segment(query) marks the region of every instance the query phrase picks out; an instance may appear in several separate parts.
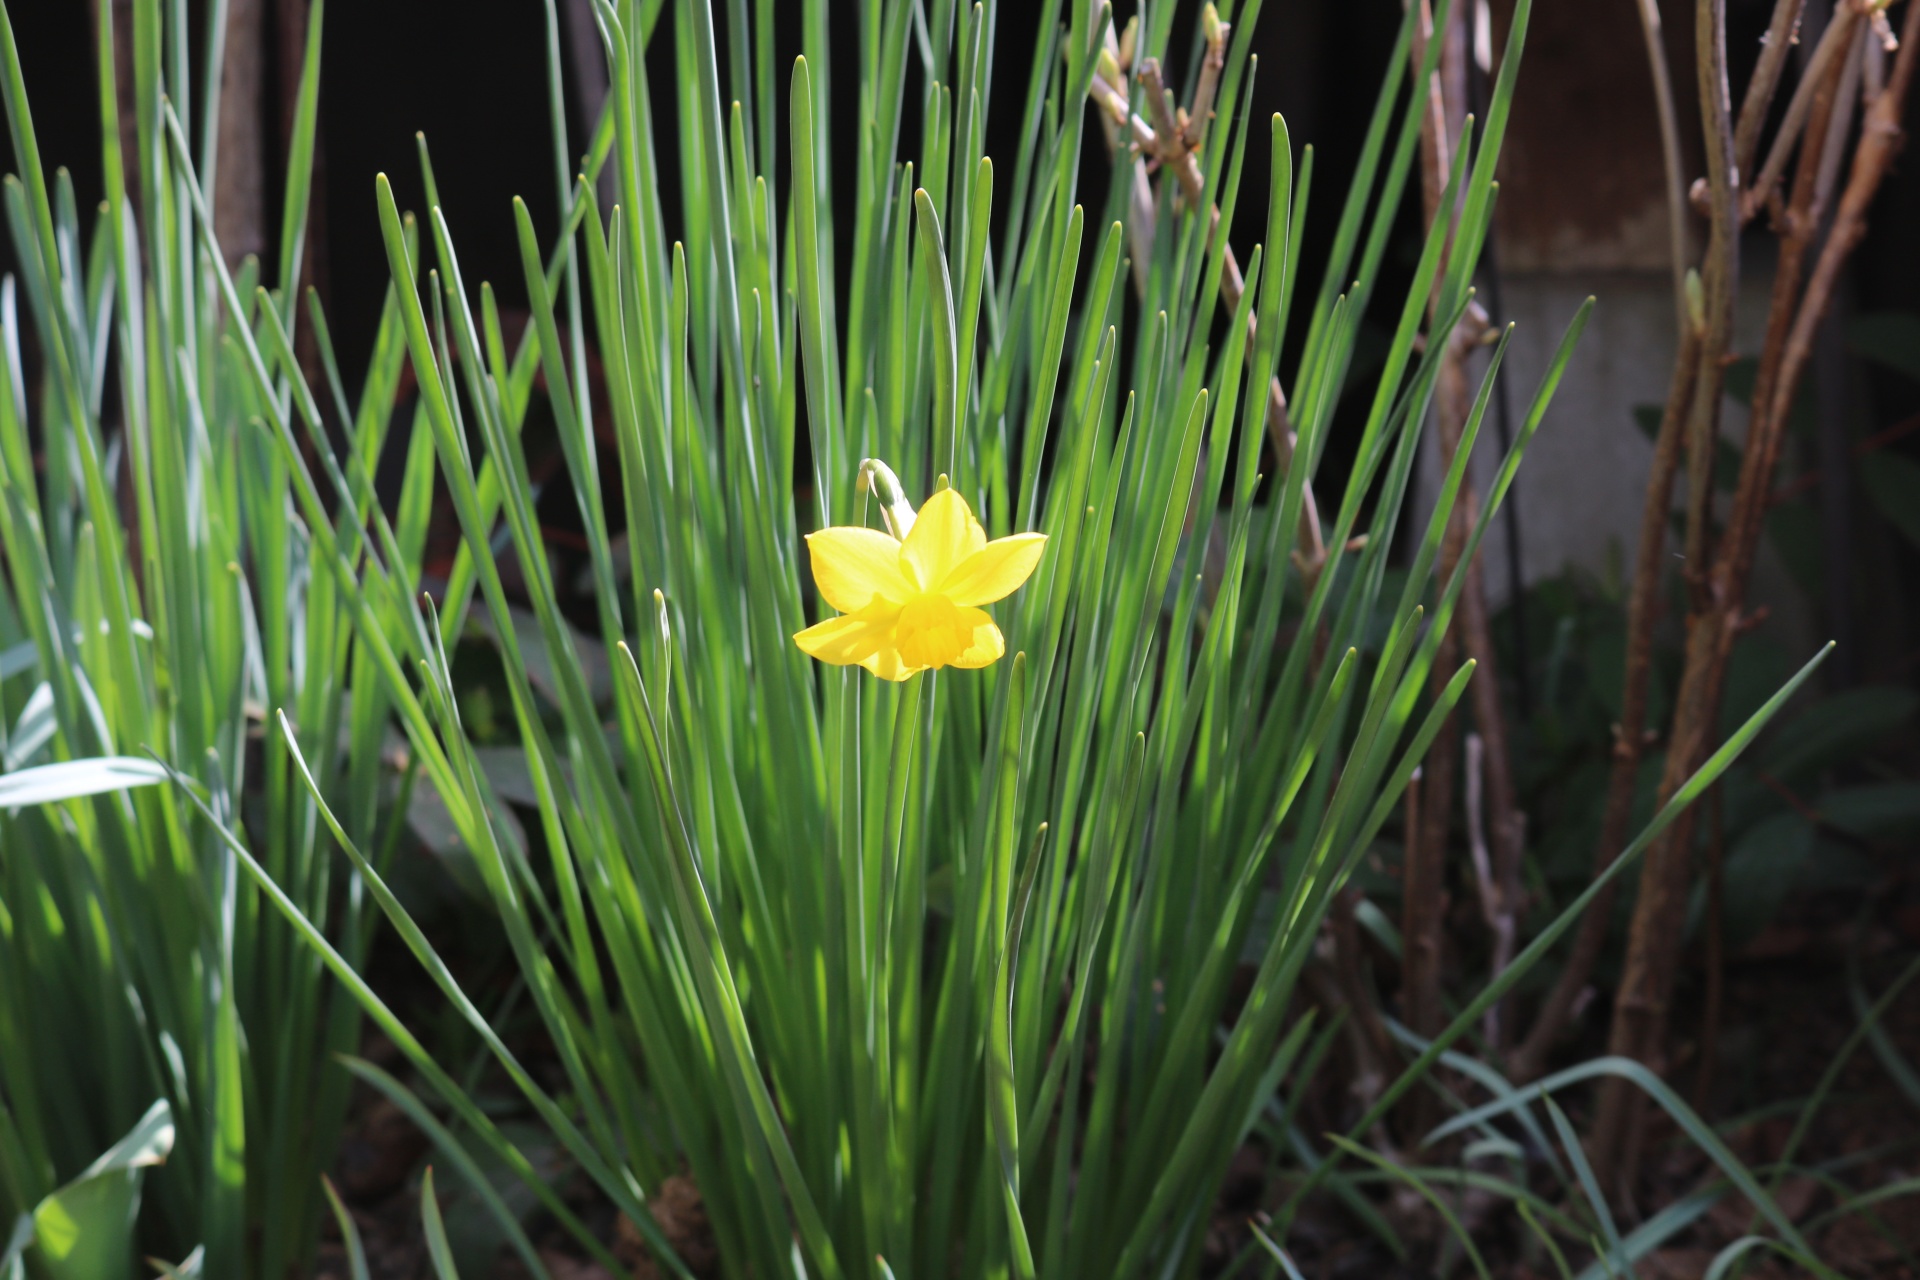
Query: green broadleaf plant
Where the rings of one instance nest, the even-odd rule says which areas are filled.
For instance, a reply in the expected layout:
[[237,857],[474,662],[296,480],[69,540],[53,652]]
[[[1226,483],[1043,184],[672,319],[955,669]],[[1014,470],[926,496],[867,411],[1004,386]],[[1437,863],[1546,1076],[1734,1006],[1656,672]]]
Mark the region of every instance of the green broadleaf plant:
[[156,1101],[126,1135],[95,1159],[80,1175],[45,1197],[17,1220],[5,1256],[0,1259],[0,1275],[12,1280],[29,1264],[34,1275],[49,1280],[131,1280],[135,1273],[135,1227],[146,1170],[165,1162],[175,1143],[175,1128],[170,1106],[164,1099]]

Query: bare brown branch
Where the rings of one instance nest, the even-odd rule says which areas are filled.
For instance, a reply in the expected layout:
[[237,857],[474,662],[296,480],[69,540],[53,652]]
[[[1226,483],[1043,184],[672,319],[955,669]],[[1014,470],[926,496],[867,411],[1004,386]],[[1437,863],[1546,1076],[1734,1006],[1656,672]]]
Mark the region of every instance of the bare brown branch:
[[[1739,178],[1733,158],[1733,124],[1727,73],[1725,0],[1698,0],[1696,11],[1697,78],[1704,132],[1712,215],[1704,287],[1700,356],[1688,417],[1689,514],[1686,535],[1687,571],[1696,586],[1704,581],[1711,492],[1711,465],[1738,284]],[[1690,843],[1664,839],[1647,851],[1610,1038],[1613,1051],[1646,1060],[1657,1055],[1665,1024],[1665,1001],[1671,988],[1675,914],[1684,899]],[[1605,1188],[1631,1175],[1625,1168],[1639,1118],[1635,1096],[1625,1089],[1604,1086],[1593,1136],[1593,1158]],[[1661,796],[1670,796],[1679,783],[1669,781],[1678,765],[1683,781],[1706,728],[1702,691],[1694,691],[1695,705],[1685,703],[1689,687],[1683,679],[1681,707],[1669,749]],[[1696,588],[1688,638],[1689,657],[1706,640],[1705,629],[1692,625],[1707,603]]]
[[[1679,125],[1658,0],[1639,0],[1638,7],[1652,75],[1661,137],[1664,174],[1667,191],[1671,268],[1675,293],[1676,333],[1683,333],[1687,327],[1686,273],[1687,269],[1687,185],[1683,176]],[[1802,0],[1781,0],[1783,7]]]
[[1772,105],[1788,52],[1795,42],[1805,0],[1777,0],[1759,57],[1744,97],[1734,136],[1735,168],[1744,175],[1751,171],[1763,127]]
[[1749,220],[1757,214],[1784,173],[1786,165],[1807,123],[1815,94],[1822,85],[1829,83],[1834,61],[1850,49],[1861,14],[1856,0],[1842,0],[1824,31],[1788,106],[1764,165],[1749,184],[1742,201],[1742,220]]
[[[1830,57],[1812,92],[1793,191],[1781,222],[1782,242],[1768,329],[1760,360],[1743,463],[1726,528],[1690,611],[1683,669],[1658,801],[1673,796],[1711,748],[1733,646],[1758,618],[1745,610],[1745,594],[1771,493],[1787,413],[1811,355],[1814,331],[1830,302],[1841,266],[1864,234],[1867,210],[1902,141],[1899,119],[1914,72],[1914,44],[1920,41],[1920,4],[1906,13],[1905,39],[1892,74],[1868,114],[1831,230],[1803,291],[1800,276],[1821,222],[1833,179],[1824,151],[1845,137],[1834,121],[1850,71],[1848,62]],[[1695,815],[1689,810],[1648,850],[1611,1036],[1610,1050],[1661,1067],[1685,907]],[[1594,1132],[1596,1164],[1606,1171],[1606,1185],[1617,1190],[1629,1182],[1639,1126],[1640,1095],[1611,1081],[1603,1090]],[[1723,0],[1702,0],[1703,106],[1708,108],[1710,161],[1718,161],[1711,80],[1724,75],[1724,51],[1708,48],[1706,36],[1724,34]],[[1709,348],[1703,352],[1702,382],[1717,370]]]
[[[1476,676],[1470,688],[1474,723],[1484,747],[1484,815],[1489,837],[1489,869],[1500,903],[1494,919],[1517,917],[1521,897],[1524,821],[1517,809],[1506,724],[1482,571],[1478,559],[1469,565],[1456,619],[1457,642],[1449,636],[1433,670],[1440,683],[1457,667],[1460,649],[1476,662]],[[1428,105],[1422,124],[1421,165],[1423,203],[1427,225],[1454,217],[1455,210],[1441,207],[1453,154],[1463,145],[1467,126],[1468,6],[1451,5],[1447,27],[1435,32],[1429,5],[1423,0],[1412,65],[1423,65],[1428,39],[1440,39],[1440,53],[1427,87]],[[1435,410],[1441,467],[1449,467],[1460,446],[1472,401],[1466,361],[1484,331],[1484,323],[1463,325],[1448,337],[1436,385]],[[1429,818],[1419,849],[1421,858],[1445,866],[1454,756],[1460,747],[1458,729],[1449,724],[1430,753],[1434,780],[1428,791]],[[1479,507],[1471,480],[1462,485],[1443,540],[1438,571],[1443,580],[1455,571]],[[1419,870],[1421,878],[1443,879],[1438,869]],[[1504,1008],[1497,1017],[1497,1025],[1511,1027]],[[1501,963],[1496,924],[1496,964]],[[1419,975],[1409,989],[1429,980]]]

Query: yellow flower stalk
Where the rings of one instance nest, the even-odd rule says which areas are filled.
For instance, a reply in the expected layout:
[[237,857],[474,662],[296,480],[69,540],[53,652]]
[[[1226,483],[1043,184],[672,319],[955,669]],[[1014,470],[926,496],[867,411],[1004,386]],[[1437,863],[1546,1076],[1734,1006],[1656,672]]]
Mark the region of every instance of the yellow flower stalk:
[[[949,487],[933,494],[917,513],[897,498],[884,508],[891,532],[858,527],[829,527],[808,535],[814,579],[821,597],[841,614],[795,634],[795,641],[806,654],[832,665],[858,665],[886,680],[903,681],[922,671],[944,667],[980,668],[1005,655],[1004,636],[982,606],[1004,598],[1025,582],[1038,563],[1047,535],[1028,532],[990,541],[962,495]],[[898,482],[878,464],[867,464],[862,476],[883,486]]]

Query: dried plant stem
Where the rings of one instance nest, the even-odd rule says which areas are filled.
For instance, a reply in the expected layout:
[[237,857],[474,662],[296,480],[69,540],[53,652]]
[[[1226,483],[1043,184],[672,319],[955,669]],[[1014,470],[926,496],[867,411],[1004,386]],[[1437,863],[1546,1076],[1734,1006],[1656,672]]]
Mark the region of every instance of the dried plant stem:
[[[1445,1020],[1441,1001],[1447,861],[1460,734],[1457,717],[1449,717],[1431,744],[1424,767],[1425,780],[1420,829],[1407,849],[1404,870],[1402,1012],[1406,1024],[1419,1035],[1433,1035]],[[1428,226],[1452,213],[1439,207],[1453,147],[1457,146],[1464,123],[1465,53],[1463,29],[1459,41],[1445,41],[1457,23],[1451,22],[1436,68],[1429,79],[1420,143],[1423,212]],[[1461,364],[1450,340],[1440,369],[1435,398],[1443,467],[1449,464],[1459,441],[1470,401]],[[1442,579],[1451,574],[1464,548],[1474,498],[1469,484],[1463,486],[1443,536],[1439,572]],[[1410,58],[1414,69],[1425,64],[1425,43],[1434,36],[1430,4],[1421,0],[1421,16]],[[1461,661],[1458,629],[1444,635],[1434,670],[1452,672]],[[1410,1102],[1409,1125],[1418,1128],[1424,1102]],[[1451,99],[1459,123],[1449,118],[1448,81],[1457,79],[1459,91]]]
[[[1669,798],[1711,747],[1733,645],[1755,619],[1745,612],[1745,592],[1767,509],[1787,413],[1811,355],[1814,333],[1830,301],[1841,266],[1864,233],[1866,212],[1901,142],[1900,111],[1913,76],[1914,46],[1920,39],[1920,5],[1907,12],[1905,38],[1892,75],[1870,110],[1831,231],[1803,292],[1801,272],[1822,220],[1836,168],[1825,163],[1824,149],[1840,141],[1831,125],[1849,61],[1832,58],[1812,93],[1794,190],[1780,223],[1782,244],[1765,346],[1761,355],[1746,448],[1734,501],[1710,571],[1699,584],[1689,618],[1685,659],[1659,798]],[[1657,1065],[1662,1055],[1688,886],[1694,818],[1691,811],[1648,851],[1611,1038],[1611,1051]],[[1627,1153],[1638,1130],[1639,1094],[1612,1081],[1603,1089],[1595,1129],[1596,1161],[1613,1187],[1623,1186],[1633,1173]],[[1709,122],[1709,163],[1724,155],[1713,98],[1724,103],[1724,48],[1705,39],[1725,32],[1721,0],[1702,0],[1703,106]],[[1716,236],[1727,206],[1721,173],[1715,168]],[[1860,11],[1850,6],[1835,14],[1835,25],[1857,23]]]
[[[1223,236],[1218,205],[1209,201],[1197,156],[1211,118],[1230,25],[1216,22],[1212,25],[1192,108],[1176,115],[1157,58],[1142,58],[1139,74],[1152,123],[1133,111],[1122,88],[1096,72],[1088,91],[1103,109],[1100,114],[1111,153],[1120,156],[1123,127],[1134,151],[1128,234],[1134,263],[1136,292],[1145,292],[1144,265],[1150,261],[1157,208],[1149,176],[1149,158],[1174,176],[1189,207],[1208,206],[1210,237]],[[1311,584],[1328,556],[1311,479],[1305,483],[1297,544],[1297,562]],[[1292,465],[1296,436],[1289,419],[1285,391],[1277,375],[1270,380],[1265,415],[1269,438],[1282,469]],[[1219,299],[1223,310],[1231,314],[1244,294],[1244,276],[1230,242],[1224,245]],[[1249,351],[1257,338],[1257,317],[1247,316]],[[1108,28],[1108,50],[1119,66],[1119,45]]]
[[[1847,61],[1829,60],[1823,82],[1816,88],[1792,197],[1780,220],[1781,243],[1767,330],[1756,379],[1746,455],[1720,558],[1726,575],[1738,580],[1733,590],[1742,592],[1764,519],[1771,506],[1774,473],[1788,408],[1811,349],[1812,331],[1825,309],[1826,299],[1811,285],[1802,293],[1805,263],[1826,214],[1837,165],[1827,164],[1826,145],[1840,141],[1832,136],[1838,96],[1846,79]],[[1850,6],[1836,11],[1830,28],[1846,27],[1850,37],[1857,28],[1858,14]],[[1729,588],[1716,582],[1715,588],[1724,595]]]
[[[1679,127],[1670,70],[1663,40],[1663,29],[1658,0],[1639,0],[1638,9],[1647,49],[1660,130],[1665,181],[1667,189],[1670,249],[1677,331],[1684,332],[1688,325],[1685,275],[1687,268],[1687,193],[1682,171]],[[1782,0],[1782,7],[1799,4],[1800,0]]]
[[1744,194],[1741,208],[1743,221],[1754,217],[1767,200],[1782,176],[1796,143],[1807,126],[1815,94],[1830,81],[1832,66],[1851,46],[1857,24],[1862,15],[1857,0],[1842,0],[1825,29],[1789,104],[1765,163]]
[[1891,76],[1868,110],[1847,183],[1837,207],[1834,220],[1808,286],[1806,300],[1791,332],[1770,411],[1783,421],[1812,350],[1814,332],[1836,288],[1840,269],[1865,235],[1867,213],[1879,187],[1905,139],[1900,117],[1915,74],[1916,46],[1920,46],[1920,4],[1910,3],[1904,19],[1899,49]]
[[1697,75],[1707,157],[1710,233],[1703,278],[1704,308],[1700,372],[1694,381],[1686,435],[1689,490],[1684,552],[1686,574],[1697,589],[1704,583],[1710,539],[1713,452],[1717,440],[1725,367],[1730,358],[1734,306],[1739,287],[1740,175],[1733,158],[1733,127],[1727,72],[1724,0],[1698,0],[1696,21]]
[[262,0],[229,0],[218,104],[214,210],[217,236],[232,271],[249,255],[264,255],[266,249],[263,121],[267,118],[264,90],[264,14]]
[[104,21],[111,23],[114,63],[114,85],[117,104],[122,162],[127,168],[127,194],[137,218],[141,212],[144,189],[139,177],[143,161],[138,139],[137,122],[138,107],[134,80],[134,0],[92,0],[88,7],[94,41],[100,38],[99,24]]
[[1761,51],[1744,97],[1734,136],[1735,166],[1740,173],[1750,172],[1758,147],[1759,140],[1803,12],[1805,0],[1777,0]]
[[[1516,809],[1507,734],[1483,579],[1478,560],[1470,565],[1458,615],[1458,641],[1448,636],[1435,671],[1452,671],[1461,647],[1478,665],[1471,691],[1473,718],[1485,751],[1484,785],[1485,816],[1490,835],[1490,871],[1497,900],[1490,922],[1496,936],[1518,930],[1524,824]],[[1429,105],[1423,124],[1421,144],[1422,193],[1427,225],[1453,214],[1439,206],[1454,152],[1464,143],[1468,55],[1467,5],[1453,6],[1445,29],[1435,32],[1425,0],[1412,56],[1416,68],[1424,61],[1426,39],[1441,39],[1440,58],[1427,88]],[[1409,864],[1407,878],[1409,898],[1417,885],[1443,887],[1455,757],[1459,750],[1459,730],[1450,722],[1436,740],[1429,757],[1433,767],[1424,828],[1415,849],[1420,865]],[[1441,363],[1435,399],[1441,466],[1450,466],[1460,443],[1472,399],[1465,361],[1481,335],[1477,323],[1450,334]],[[1410,999],[1409,1013],[1438,1018],[1439,917],[1419,904],[1409,908],[1436,934],[1431,946],[1409,954],[1409,970],[1403,983]],[[1454,572],[1479,505],[1470,480],[1462,488],[1441,547],[1440,572],[1444,576]],[[1496,971],[1512,951],[1495,946]],[[1424,1034],[1432,1029],[1409,1023]]]

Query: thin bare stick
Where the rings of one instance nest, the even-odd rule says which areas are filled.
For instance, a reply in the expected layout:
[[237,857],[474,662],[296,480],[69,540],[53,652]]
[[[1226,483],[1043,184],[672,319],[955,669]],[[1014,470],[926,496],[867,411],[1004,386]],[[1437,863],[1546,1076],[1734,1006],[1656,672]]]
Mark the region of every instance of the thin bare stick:
[[[1128,145],[1134,153],[1143,152],[1140,135],[1133,131],[1134,125],[1145,126],[1145,122],[1132,114],[1125,91],[1125,69],[1130,58],[1128,51],[1138,20],[1129,21],[1126,43],[1116,41],[1111,23],[1106,24],[1104,44],[1088,94],[1102,108],[1097,114],[1110,153],[1117,161],[1124,152],[1120,131],[1127,129],[1133,138]],[[1127,230],[1133,275],[1137,292],[1144,293],[1147,269],[1150,262],[1155,213],[1145,154],[1133,154],[1130,166]],[[1105,5],[1096,4],[1096,15]]]
[[[1682,170],[1679,127],[1669,65],[1664,44],[1658,0],[1640,0],[1637,5],[1647,49],[1660,129],[1667,196],[1671,263],[1676,313],[1676,333],[1684,332],[1687,326],[1686,272],[1687,268],[1687,192]],[[1782,5],[1797,4],[1800,0],[1782,0]]]
[[[1123,53],[1130,41],[1115,41],[1109,25],[1104,56],[1090,83],[1089,94],[1098,104],[1110,150],[1118,157],[1121,130],[1125,130],[1134,152],[1129,231],[1137,292],[1144,293],[1156,214],[1149,178],[1149,160],[1174,176],[1190,207],[1198,207],[1206,200],[1205,179],[1195,154],[1204,140],[1206,118],[1210,118],[1230,25],[1220,21],[1211,4],[1202,10],[1203,31],[1208,43],[1192,112],[1175,116],[1158,59],[1143,58],[1138,71],[1152,123],[1133,111],[1124,87]],[[1310,585],[1328,558],[1311,480],[1304,485],[1296,560]],[[1284,390],[1277,375],[1270,379],[1265,415],[1268,434],[1282,468],[1291,467],[1297,438],[1289,420]],[[1223,246],[1223,266],[1219,297],[1222,308],[1231,314],[1244,294],[1244,277],[1230,242]],[[1209,236],[1223,236],[1218,206],[1208,201]],[[1257,337],[1257,317],[1248,315],[1248,349]]]
[[[1829,205],[1838,166],[1825,155],[1823,147],[1843,141],[1833,126],[1844,114],[1839,100],[1847,79],[1848,65],[1836,61],[1815,94],[1808,129],[1808,146],[1803,149],[1792,195],[1781,221],[1781,246],[1768,327],[1756,378],[1747,452],[1753,465],[1743,467],[1728,525],[1728,571],[1743,585],[1770,501],[1773,474],[1789,404],[1776,396],[1785,378],[1797,382],[1804,360],[1795,366],[1793,332],[1813,295],[1802,292],[1805,264]],[[1811,336],[1803,340],[1810,350]]]
[[265,229],[265,130],[270,117],[265,98],[265,7],[261,0],[228,0],[225,54],[218,84],[217,163],[213,175],[215,232],[232,271],[250,254],[265,256],[267,245]]
[[1833,61],[1850,48],[1861,13],[1856,0],[1840,0],[1811,57],[1784,115],[1765,163],[1744,194],[1742,204],[1742,221],[1750,220],[1757,214],[1784,173],[1786,165],[1805,126],[1817,88],[1828,80]]
[[[1445,875],[1460,736],[1457,714],[1448,718],[1431,745],[1424,767],[1423,813],[1417,839],[1410,845],[1405,865],[1405,900],[1403,934],[1403,1015],[1416,1034],[1433,1035],[1444,1017],[1440,978],[1444,937]],[[1450,73],[1458,72],[1459,91],[1453,100],[1464,126],[1464,39],[1443,44],[1436,71],[1415,91],[1427,94],[1419,146],[1425,225],[1451,222],[1453,211],[1440,208],[1450,152],[1460,132],[1450,126],[1446,85]],[[1435,398],[1442,466],[1449,465],[1460,440],[1470,399],[1458,350],[1451,339],[1442,360]],[[1439,571],[1443,578],[1452,572],[1464,550],[1470,519],[1471,494],[1465,485],[1443,533]],[[1421,6],[1410,66],[1417,69],[1425,63],[1425,44],[1435,36],[1428,0],[1418,0]],[[1443,636],[1434,672],[1454,670],[1460,663],[1460,627]],[[1410,1103],[1413,1122],[1423,1119],[1424,1102]]]
[[1772,18],[1763,40],[1762,50],[1747,88],[1735,130],[1734,152],[1736,169],[1744,175],[1751,171],[1763,127],[1772,105],[1789,50],[1795,42],[1805,0],[1777,0]]
[[1862,24],[1847,56],[1830,115],[1816,183],[1822,193],[1823,207],[1826,194],[1832,191],[1841,165],[1845,159],[1845,141],[1852,128],[1854,112],[1862,78],[1866,51],[1875,43],[1867,24]]
[[[1485,745],[1484,781],[1491,868],[1504,910],[1517,915],[1521,894],[1524,818],[1518,811],[1497,662],[1481,564],[1477,558],[1469,566],[1455,626],[1466,654],[1477,663],[1476,678],[1469,689],[1475,726]],[[1452,6],[1446,29],[1435,32],[1427,0],[1423,0],[1413,56],[1415,67],[1425,60],[1427,39],[1441,39],[1440,57],[1428,85],[1428,109],[1423,123],[1421,160],[1423,202],[1427,223],[1454,216],[1454,210],[1440,208],[1446,173],[1458,148],[1465,144],[1469,9],[1464,4]],[[1449,335],[1441,363],[1434,401],[1441,466],[1449,467],[1460,444],[1472,398],[1466,363],[1484,328],[1472,324]],[[1479,505],[1471,481],[1462,485],[1443,545],[1439,570],[1443,578],[1454,571]],[[1444,859],[1446,831],[1442,826],[1424,856]],[[1504,1011],[1497,1025],[1510,1028],[1512,1020]],[[1453,750],[1448,738],[1441,739],[1441,749]]]
[[1212,109],[1224,63],[1225,43],[1229,26],[1221,21],[1213,4],[1203,6],[1201,17],[1203,35],[1207,42],[1193,101],[1184,121],[1183,140],[1188,151],[1197,151],[1203,143],[1207,126],[1212,117]]
[[1708,560],[1713,453],[1717,437],[1725,367],[1732,336],[1733,310],[1739,284],[1740,174],[1734,166],[1731,110],[1725,41],[1725,0],[1699,0],[1695,16],[1699,91],[1706,145],[1711,229],[1703,278],[1705,315],[1702,338],[1702,373],[1695,381],[1687,435],[1689,495],[1685,550],[1687,573],[1696,586],[1703,582]]
[[[1890,52],[1881,38],[1878,23],[1874,29],[1876,38],[1869,44],[1864,62],[1862,92],[1863,106],[1869,110],[1884,89]],[[1883,24],[1886,16],[1882,14],[1878,18]]]
[[1893,72],[1865,118],[1848,180],[1836,210],[1834,222],[1817,263],[1783,357],[1781,375],[1773,393],[1772,412],[1783,421],[1812,352],[1814,332],[1829,305],[1843,265],[1866,233],[1868,209],[1905,138],[1900,116],[1915,74],[1916,46],[1920,46],[1920,3],[1910,3],[1905,16]]
[[[1834,297],[1841,269],[1866,232],[1866,214],[1908,134],[1901,126],[1901,112],[1914,78],[1914,60],[1920,41],[1920,4],[1910,4],[1892,74],[1860,127],[1860,141],[1828,235],[1779,355],[1777,376],[1755,385],[1755,398],[1765,392],[1764,410],[1771,425],[1784,424],[1810,359],[1815,331]],[[1742,486],[1736,514],[1741,521],[1743,555],[1729,567],[1744,576],[1753,568],[1753,543],[1757,543],[1766,505],[1758,491],[1751,496]],[[1815,178],[1810,221],[1818,224],[1818,206],[1825,202],[1819,179]],[[1766,474],[1755,476],[1755,487],[1771,485],[1773,456],[1768,454]],[[1832,172],[1824,163],[1815,163],[1821,178]]]

